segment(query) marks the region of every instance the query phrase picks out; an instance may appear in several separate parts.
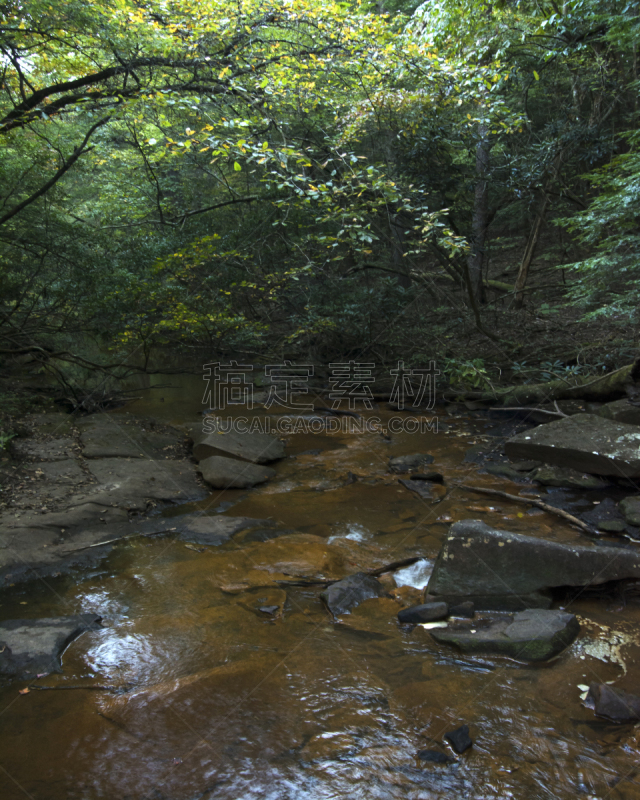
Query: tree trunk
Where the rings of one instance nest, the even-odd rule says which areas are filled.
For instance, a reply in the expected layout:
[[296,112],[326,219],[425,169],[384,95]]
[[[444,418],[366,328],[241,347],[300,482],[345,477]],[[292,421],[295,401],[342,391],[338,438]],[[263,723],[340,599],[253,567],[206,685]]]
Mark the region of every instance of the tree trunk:
[[406,236],[406,231],[400,213],[392,219],[390,226],[390,232],[392,247],[392,260],[394,269],[399,273],[398,280],[399,285],[405,288],[410,288],[412,284],[411,277],[407,274],[406,267],[406,260],[404,257],[405,248],[404,243]]
[[529,269],[533,259],[544,223],[547,211],[550,203],[550,196],[545,192],[542,203],[538,211],[535,222],[530,234],[517,277],[514,288],[515,292],[515,306],[518,310],[522,307],[524,300],[524,291],[528,277]]
[[543,198],[528,240],[515,284],[515,308],[521,308],[524,301],[524,291],[528,277],[530,266],[533,260],[550,203],[550,197],[547,190],[552,182],[557,178],[564,155],[564,148],[556,154],[548,176],[543,185]]
[[478,141],[476,147],[476,181],[472,222],[471,243],[471,250],[468,260],[468,268],[471,287],[476,303],[483,303],[485,300],[483,280],[483,273],[486,235],[489,217],[489,198],[487,177],[489,168],[491,146],[488,137],[488,129],[485,123],[480,123],[478,127]]

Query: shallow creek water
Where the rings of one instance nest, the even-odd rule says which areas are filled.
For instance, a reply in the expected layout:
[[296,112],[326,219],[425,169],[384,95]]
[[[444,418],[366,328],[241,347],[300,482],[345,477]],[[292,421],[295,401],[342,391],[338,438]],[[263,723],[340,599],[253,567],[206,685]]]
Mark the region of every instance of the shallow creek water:
[[[451,520],[474,518],[518,532],[568,539],[578,538],[564,523],[541,512],[454,489],[435,505],[406,490],[387,470],[389,456],[430,452],[448,484],[464,481],[518,493],[512,482],[484,474],[462,459],[467,448],[486,439],[487,421],[441,414],[440,433],[394,435],[388,442],[380,434],[292,435],[273,481],[254,490],[214,492],[205,500],[161,512],[172,515],[188,512],[271,518],[297,535],[262,542],[245,531],[220,548],[194,548],[165,536],[117,545],[108,560],[90,573],[17,589],[0,597],[1,618],[49,616],[83,612],[102,614],[104,629],[84,634],[63,655],[64,673],[36,680],[28,694],[20,695],[16,683],[0,691],[0,763],[8,769],[0,778],[2,799],[68,800],[121,799],[179,800],[259,798],[301,800],[397,798],[423,800],[442,798],[640,798],[640,762],[635,728],[601,721],[581,705],[579,684],[609,681],[628,691],[639,691],[638,604],[620,608],[615,598],[579,598],[566,607],[581,618],[582,636],[551,664],[531,667],[505,659],[469,657],[435,642],[424,628],[404,629],[397,624],[398,600],[390,598],[371,599],[335,623],[318,598],[321,587],[270,584],[270,577],[357,572],[416,555],[433,562]],[[176,388],[147,392],[126,410],[176,423],[195,420],[200,409],[201,380],[171,378]],[[468,723],[475,745],[450,765],[425,765],[416,759],[418,749],[443,747],[444,733]],[[388,589],[411,604],[421,596],[397,575],[384,578]],[[276,605],[280,610],[271,617],[258,609]]]

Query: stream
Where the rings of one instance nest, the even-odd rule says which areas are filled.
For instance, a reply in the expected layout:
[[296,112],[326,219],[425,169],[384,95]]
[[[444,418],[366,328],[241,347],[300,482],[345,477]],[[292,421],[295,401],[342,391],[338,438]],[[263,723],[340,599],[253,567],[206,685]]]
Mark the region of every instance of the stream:
[[[11,684],[0,689],[0,760],[2,800],[250,800],[400,799],[407,800],[534,798],[640,799],[640,764],[637,729],[599,719],[581,703],[582,685],[608,681],[627,691],[638,692],[640,603],[611,596],[581,594],[565,607],[580,618],[581,636],[559,657],[544,665],[526,665],[503,658],[470,656],[435,641],[424,627],[398,625],[397,611],[418,602],[451,521],[478,518],[497,528],[577,542],[581,537],[562,521],[539,510],[481,496],[473,500],[451,484],[465,481],[508,492],[531,488],[483,472],[463,458],[470,446],[502,442],[494,420],[437,409],[440,432],[392,434],[389,440],[379,433],[291,434],[273,480],[250,490],[213,491],[205,500],[159,510],[164,517],[197,512],[270,519],[290,535],[273,539],[262,529],[242,531],[221,547],[197,547],[167,536],[136,539],[116,546],[106,561],[90,571],[22,586],[0,593],[1,618],[44,617],[90,612],[102,615],[103,627],[79,637],[63,655],[64,672],[36,680],[24,696]],[[319,599],[321,585],[295,585],[295,578],[339,562],[358,573],[417,555],[419,563],[381,578],[391,596],[371,599],[334,621]],[[200,418],[203,381],[196,376],[158,376],[151,381],[175,386],[145,391],[125,411],[178,425]],[[446,481],[433,502],[407,490],[388,470],[389,457],[429,452]],[[444,745],[445,733],[467,723],[474,746],[458,757]],[[425,748],[438,748],[455,759],[449,764],[424,763],[415,754]],[[564,494],[575,508],[605,498],[605,490]],[[290,585],[269,583],[265,575],[290,574]],[[374,412],[385,421],[392,412],[381,407]]]

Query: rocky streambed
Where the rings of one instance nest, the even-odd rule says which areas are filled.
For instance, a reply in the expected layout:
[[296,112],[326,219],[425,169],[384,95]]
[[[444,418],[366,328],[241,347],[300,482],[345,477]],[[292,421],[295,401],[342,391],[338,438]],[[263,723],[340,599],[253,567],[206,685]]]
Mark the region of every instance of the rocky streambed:
[[[135,403],[125,411],[74,419],[59,415],[27,419],[32,434],[14,442],[14,461],[3,464],[15,487],[12,505],[2,510],[0,620],[3,798],[281,798],[597,797],[640,797],[636,774],[640,605],[635,590],[640,573],[633,436],[639,429],[601,413],[538,426],[459,408],[440,409],[440,432],[388,434],[383,429],[364,433],[292,434],[284,440],[202,433],[188,380],[170,403]],[[473,493],[465,485],[537,498],[588,523],[591,536],[537,507]],[[604,453],[608,443],[616,449],[613,473],[567,452]],[[600,438],[596,449],[583,436],[589,425]],[[628,426],[614,434],[597,420]],[[568,442],[570,425],[584,432]],[[283,413],[259,409],[254,416]]]

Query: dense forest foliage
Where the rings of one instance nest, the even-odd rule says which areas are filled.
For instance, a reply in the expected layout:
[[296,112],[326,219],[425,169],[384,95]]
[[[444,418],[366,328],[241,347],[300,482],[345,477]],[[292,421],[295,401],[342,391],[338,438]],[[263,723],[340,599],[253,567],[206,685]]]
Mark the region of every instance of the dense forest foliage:
[[415,364],[437,357],[451,384],[477,386],[492,381],[593,374],[630,362],[637,347],[640,292],[640,164],[638,124],[638,44],[640,4],[635,0],[501,0],[443,0],[423,3],[308,0],[106,0],[26,0],[2,3],[0,113],[0,357],[5,369],[43,370],[71,388],[94,374],[122,374],[131,368],[158,368],[178,354],[185,365],[236,354],[250,361],[289,358],[318,363],[348,359]]

